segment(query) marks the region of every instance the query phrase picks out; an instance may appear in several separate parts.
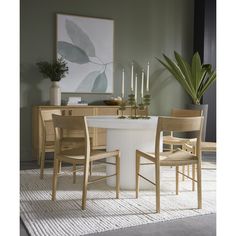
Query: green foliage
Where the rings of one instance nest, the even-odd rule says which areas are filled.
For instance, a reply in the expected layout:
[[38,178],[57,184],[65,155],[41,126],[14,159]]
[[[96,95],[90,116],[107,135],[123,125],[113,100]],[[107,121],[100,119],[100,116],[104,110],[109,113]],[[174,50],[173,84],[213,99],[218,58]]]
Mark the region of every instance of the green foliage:
[[39,68],[40,73],[42,73],[43,77],[46,78],[50,78],[51,81],[59,81],[63,78],[64,78],[67,73],[68,73],[68,69],[67,64],[63,59],[64,58],[59,58],[61,59],[57,59],[55,62],[51,63],[44,61],[36,63],[36,64]]
[[209,87],[216,79],[216,72],[212,69],[210,64],[201,64],[201,60],[198,52],[194,53],[192,60],[192,64],[190,64],[182,57],[176,52],[174,52],[176,61],[170,59],[170,58],[163,54],[165,61],[159,60],[161,59],[156,58],[174,77],[182,86],[185,90],[191,97],[194,104],[200,104],[201,98],[206,91]]

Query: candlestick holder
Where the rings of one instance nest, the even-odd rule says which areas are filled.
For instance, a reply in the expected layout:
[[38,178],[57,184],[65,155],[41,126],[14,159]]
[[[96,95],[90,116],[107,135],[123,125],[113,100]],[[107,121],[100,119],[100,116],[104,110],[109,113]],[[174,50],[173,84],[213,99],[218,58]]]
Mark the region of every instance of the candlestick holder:
[[135,97],[135,95],[134,94],[130,94],[129,96],[128,94],[128,103],[131,107],[131,114],[129,118],[133,119],[137,119],[137,108],[138,108],[136,104]]
[[[138,107],[135,101],[135,105],[131,107],[131,112],[133,109],[134,113],[135,114],[130,117],[132,119],[138,119],[139,118],[137,114]],[[130,113],[133,114],[133,112]]]
[[125,119],[126,118],[123,113],[124,113],[124,112],[126,109],[126,100],[125,102],[124,98],[122,98],[119,109],[121,112],[121,116],[117,117],[120,119]]
[[150,94],[146,94],[144,97],[143,102],[145,112],[145,116],[142,118],[146,119],[150,119],[149,112],[149,107],[151,99],[151,98]]
[[141,100],[141,102],[138,106],[138,108],[140,112],[139,115],[140,113],[139,118],[141,118],[141,119],[146,117],[145,108],[145,106],[143,102],[144,101],[142,97]]

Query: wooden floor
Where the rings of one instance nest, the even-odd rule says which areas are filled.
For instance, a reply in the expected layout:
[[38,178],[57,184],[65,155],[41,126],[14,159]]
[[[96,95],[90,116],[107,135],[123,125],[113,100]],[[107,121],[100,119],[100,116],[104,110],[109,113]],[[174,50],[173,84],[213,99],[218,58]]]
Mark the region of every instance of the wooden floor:
[[[211,214],[209,215],[197,216],[193,217],[189,217],[181,219],[168,221],[149,224],[112,231],[108,231],[103,233],[95,234],[91,234],[87,236],[216,236],[216,214]],[[20,166],[21,170],[25,169],[29,169],[38,168],[38,164],[34,161],[29,162],[22,162]],[[208,153],[203,155],[203,161],[211,162],[216,164],[216,157],[215,153]],[[29,236],[28,232],[24,226],[22,221],[20,221],[20,236]],[[52,161],[47,161],[46,167],[52,167]]]

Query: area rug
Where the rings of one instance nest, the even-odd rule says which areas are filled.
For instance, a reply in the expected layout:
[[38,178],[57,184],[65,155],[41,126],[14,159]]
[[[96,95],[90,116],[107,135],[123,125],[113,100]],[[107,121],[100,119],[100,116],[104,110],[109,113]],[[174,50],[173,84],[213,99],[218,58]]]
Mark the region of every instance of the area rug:
[[[82,173],[78,173],[76,185],[72,183],[72,175],[67,173],[63,174],[59,179],[57,195],[57,201],[51,201],[52,169],[45,169],[45,176],[42,181],[39,177],[39,170],[25,170],[21,171],[20,196],[20,216],[30,235],[39,235],[43,236],[52,235],[60,236],[71,235],[84,235],[118,229],[145,224],[158,222],[200,215],[215,213],[215,194],[216,186],[215,182],[216,178],[215,168],[206,168],[202,170],[203,180],[203,209],[197,209],[197,192],[191,192],[191,181],[180,181],[180,191],[179,196],[175,195],[175,169],[168,167],[161,167],[161,214],[155,213],[155,191],[140,191],[140,196],[136,200],[134,191],[121,191],[120,199],[115,199],[115,190],[108,187],[105,182],[92,184],[89,188],[87,199],[87,206],[85,211],[81,211],[82,181]],[[92,175],[104,175],[103,169],[97,169]],[[63,171],[71,170],[64,166]]]

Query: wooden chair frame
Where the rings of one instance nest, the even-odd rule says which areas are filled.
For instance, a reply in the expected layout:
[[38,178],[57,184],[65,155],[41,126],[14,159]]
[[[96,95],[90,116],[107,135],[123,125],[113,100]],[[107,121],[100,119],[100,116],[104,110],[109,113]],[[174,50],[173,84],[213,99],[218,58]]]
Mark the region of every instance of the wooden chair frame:
[[[192,178],[186,175],[185,176],[189,178],[198,183],[197,187],[198,197],[198,208],[202,208],[202,198],[201,175],[201,153],[200,149],[202,128],[203,122],[203,117],[179,117],[181,118],[173,117],[159,117],[158,120],[156,135],[155,152],[153,154],[137,150],[136,151],[136,198],[138,198],[139,190],[139,176],[156,186],[156,212],[160,213],[160,166],[176,166],[176,195],[179,191],[179,174],[185,174],[179,171],[179,166],[188,165],[197,165],[197,180],[195,180],[195,176]],[[196,135],[196,153],[192,154],[181,149],[168,152],[160,153],[160,140],[162,131],[170,131],[183,132],[194,131]],[[140,157],[147,159],[155,164],[155,183],[151,181],[144,176],[140,174]],[[179,158],[168,159],[171,155]]]
[[[89,133],[86,118],[85,116],[64,116],[52,115],[54,125],[56,141],[55,139],[55,143],[54,168],[53,175],[52,200],[56,200],[56,194],[58,171],[58,167],[60,162],[65,162],[70,163],[74,166],[77,164],[83,164],[84,168],[83,188],[82,201],[82,207],[83,211],[86,208],[87,190],[88,185],[95,182],[100,181],[113,176],[116,176],[116,198],[119,198],[120,180],[120,154],[119,150],[112,151],[108,152],[101,151],[99,150],[91,151]],[[116,159],[116,173],[108,176],[100,177],[90,182],[88,178],[89,172],[89,164],[93,161],[97,161],[102,160],[105,158],[109,158],[114,156]],[[64,129],[71,130],[81,130],[84,134],[84,149],[72,150],[74,149],[68,150],[67,155],[61,151],[61,134]],[[76,169],[73,170],[76,171]]]
[[[172,131],[170,131],[170,135],[164,136],[163,139],[163,143],[169,145],[170,145],[170,150],[173,151],[175,145],[181,146],[181,148],[185,148],[187,143],[188,144],[196,141],[195,139],[185,138],[181,138],[174,136],[174,132]],[[203,116],[203,111],[201,110],[183,109],[173,108],[171,111],[171,116],[174,117],[194,117]],[[183,164],[182,169],[182,181],[184,181],[186,176],[185,173],[185,167]],[[192,191],[195,191],[195,181],[192,181]],[[188,164],[187,167],[187,175],[190,176],[190,168]],[[195,176],[195,169],[193,165],[192,168],[192,176]]]
[[[41,150],[39,159],[40,169],[40,179],[43,179],[44,174],[45,158],[45,154],[48,152],[54,152],[55,139],[54,141],[50,141],[48,142],[46,138],[47,136],[47,130],[46,123],[48,122],[52,122],[52,114],[58,115],[62,115],[62,114],[61,110],[57,109],[51,110],[52,109],[48,110],[40,110],[40,114],[42,125],[42,136]],[[78,138],[68,137],[63,137],[63,142],[65,145],[66,146],[70,146],[69,143],[77,142],[78,140]],[[73,183],[76,183],[76,166],[74,165],[72,169],[73,175]],[[92,175],[92,161],[90,164],[90,175]],[[58,168],[58,172],[60,172],[61,168],[61,164],[59,164]],[[92,142],[92,138],[89,139],[91,139],[90,142]]]
[[42,125],[42,143],[41,143],[39,160],[40,166],[40,178],[43,179],[44,173],[45,157],[45,153],[54,151],[54,146],[55,142],[53,141],[48,142],[46,139],[47,135],[46,123],[51,121],[52,123],[52,114],[54,114],[61,115],[61,111],[56,109],[54,110],[40,110],[40,114]]

